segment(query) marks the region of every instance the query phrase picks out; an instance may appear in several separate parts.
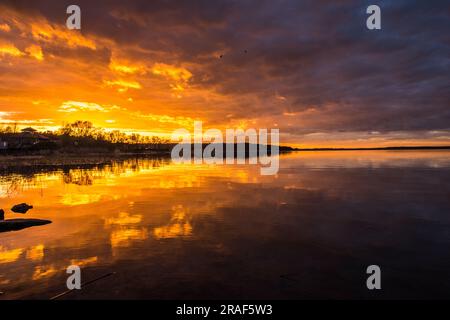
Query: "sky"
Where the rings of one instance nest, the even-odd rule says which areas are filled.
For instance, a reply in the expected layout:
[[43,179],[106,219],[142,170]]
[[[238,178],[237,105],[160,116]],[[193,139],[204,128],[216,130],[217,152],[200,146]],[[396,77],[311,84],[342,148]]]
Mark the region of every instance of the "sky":
[[[44,130],[54,130],[66,123],[78,120],[91,120],[95,126],[150,135],[170,136],[173,131],[180,128],[192,129],[194,120],[203,121],[203,128],[279,129],[281,144],[304,147],[364,147],[410,145],[450,145],[450,6],[448,1],[302,1],[298,0],[200,1],[139,0],[131,1],[0,0],[0,126],[16,125],[20,128],[30,126]],[[366,25],[366,7],[372,3],[381,7],[381,30],[367,30]],[[69,30],[66,26],[66,7],[76,3],[81,9],[81,30]]]

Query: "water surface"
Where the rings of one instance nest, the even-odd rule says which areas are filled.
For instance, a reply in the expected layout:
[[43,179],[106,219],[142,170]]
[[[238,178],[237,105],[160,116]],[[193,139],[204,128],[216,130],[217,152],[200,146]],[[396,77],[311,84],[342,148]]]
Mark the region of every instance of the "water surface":
[[[1,299],[33,298],[47,299],[66,290],[66,268],[73,263],[81,266],[83,283],[114,271],[115,274],[63,298],[71,299],[112,298],[116,299],[143,298],[147,299],[242,298],[292,299],[315,298],[449,298],[450,291],[450,152],[446,151],[338,151],[294,153],[281,156],[279,173],[275,176],[261,176],[258,165],[183,165],[170,163],[170,159],[130,159],[114,162],[110,165],[47,171],[25,169],[3,174],[0,178],[0,207],[6,210],[6,218],[37,218],[53,220],[53,224],[0,234],[0,283]],[[366,289],[366,267],[372,264],[380,265],[382,272],[382,290],[374,292]],[[35,206],[26,215],[12,214],[8,209],[23,201]]]

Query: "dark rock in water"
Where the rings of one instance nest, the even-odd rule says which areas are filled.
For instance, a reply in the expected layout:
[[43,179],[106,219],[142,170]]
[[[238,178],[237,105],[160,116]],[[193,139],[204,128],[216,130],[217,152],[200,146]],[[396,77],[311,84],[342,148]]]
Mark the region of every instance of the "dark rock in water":
[[0,221],[3,220],[4,220],[4,210],[2,209],[0,209]]
[[20,213],[25,214],[28,210],[33,208],[33,206],[31,206],[25,203],[21,203],[21,204],[16,205],[11,208],[11,212],[12,211],[16,213]]
[[0,232],[16,231],[35,226],[50,224],[52,222],[48,220],[34,219],[10,219],[6,220],[0,221]]

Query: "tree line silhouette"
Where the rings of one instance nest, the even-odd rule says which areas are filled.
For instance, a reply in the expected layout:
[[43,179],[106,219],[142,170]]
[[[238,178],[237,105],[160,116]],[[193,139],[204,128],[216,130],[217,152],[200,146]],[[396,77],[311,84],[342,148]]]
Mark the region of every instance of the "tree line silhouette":
[[32,128],[25,128],[18,131],[16,125],[12,126],[0,127],[0,141],[9,141],[12,146],[15,141],[27,139],[31,140],[35,139],[37,143],[33,143],[37,149],[46,149],[53,145],[53,148],[63,147],[98,147],[127,146],[138,145],[151,147],[155,147],[170,143],[170,140],[156,136],[145,136],[137,133],[127,134],[118,130],[107,131],[106,129],[94,126],[90,121],[78,120],[74,122],[65,124],[56,131],[38,131]]

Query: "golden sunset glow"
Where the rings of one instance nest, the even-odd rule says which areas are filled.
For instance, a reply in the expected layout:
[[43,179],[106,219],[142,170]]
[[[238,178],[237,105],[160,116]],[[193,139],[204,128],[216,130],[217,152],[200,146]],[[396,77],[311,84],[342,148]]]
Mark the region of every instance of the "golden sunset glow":
[[9,44],[5,44],[5,45],[0,46],[0,55],[4,56],[8,56],[18,57],[22,55],[23,55],[23,53],[13,45]]
[[31,33],[34,40],[42,42],[55,43],[61,42],[72,48],[79,47],[84,47],[95,50],[96,48],[95,42],[87,38],[75,31],[68,32],[64,25],[57,25],[51,24],[47,21],[43,19],[38,19],[41,21],[31,21]]
[[[416,174],[419,164],[424,169],[420,172],[435,172],[434,179],[427,179],[426,190],[431,190],[437,179],[446,180],[444,173],[450,164],[447,150],[429,151],[372,151],[294,152],[280,155],[280,172],[276,175],[262,177],[257,165],[236,165],[176,164],[169,159],[135,158],[114,161],[109,164],[88,169],[77,168],[45,172],[38,168],[31,174],[3,176],[0,180],[0,194],[3,208],[10,208],[15,204],[25,201],[36,206],[25,216],[52,220],[51,224],[18,231],[1,233],[0,256],[0,283],[11,299],[14,287],[24,295],[40,287],[42,281],[64,289],[68,265],[81,266],[83,279],[93,279],[97,273],[93,271],[98,267],[126,274],[132,266],[141,265],[143,273],[148,274],[154,279],[154,274],[170,277],[179,273],[179,265],[191,268],[190,259],[210,262],[212,256],[218,256],[221,263],[236,252],[243,251],[238,262],[244,261],[259,247],[258,257],[266,256],[267,248],[258,244],[250,250],[241,250],[245,244],[276,236],[277,231],[284,226],[286,232],[278,232],[288,244],[299,234],[301,240],[292,245],[286,260],[292,263],[292,255],[304,241],[302,230],[306,230],[304,219],[311,225],[317,222],[317,216],[324,208],[323,203],[329,201],[334,203],[328,207],[342,206],[343,201],[369,198],[375,184],[383,187],[378,190],[375,208],[379,205],[381,191],[390,203],[397,193],[384,186],[392,186],[392,176],[399,167],[403,182],[412,192],[402,212],[409,217],[412,200],[422,189],[410,180],[414,175],[406,179],[405,170]],[[344,236],[349,230],[341,225],[354,225],[354,218],[335,222]],[[447,195],[443,189],[438,194],[443,204]],[[348,185],[358,181],[358,187],[349,191]],[[375,179],[367,183],[368,173],[374,173]],[[6,219],[17,216],[6,209]],[[301,210],[311,210],[298,221]],[[298,231],[292,232],[294,221],[299,224]],[[397,199],[404,199],[405,193],[398,192]],[[373,217],[374,225],[380,224],[379,217]],[[359,213],[366,212],[368,208],[360,208]],[[345,177],[338,168],[345,168]],[[158,267],[148,272],[153,264]],[[139,278],[139,283],[149,280]],[[355,248],[353,239],[350,247]],[[204,257],[199,253],[206,250]],[[367,232],[365,227],[359,231]],[[265,193],[256,192],[263,189]]]
[[43,259],[44,255],[44,246],[43,244],[39,244],[27,250],[26,254],[26,258],[32,261],[40,261]]
[[192,233],[193,229],[186,215],[186,210],[180,205],[174,207],[170,224],[160,227],[155,228],[153,232],[156,239],[165,239],[190,236]]
[[8,24],[4,23],[5,24],[0,24],[0,31],[9,32],[11,29]]
[[[298,300],[445,300],[450,294],[448,259],[450,215],[450,119],[448,5],[445,1],[348,1],[115,0],[70,2],[57,0],[0,0],[0,300],[152,301],[173,316],[212,317],[220,311],[234,317],[277,313],[273,300],[296,304]],[[218,310],[219,301],[257,301],[254,305],[235,303]],[[161,313],[147,303],[147,313]]]
[[18,260],[23,251],[22,249],[18,249],[8,250],[5,248],[1,246],[0,247],[0,264],[3,263],[9,263]]
[[52,265],[44,265],[42,266],[37,266],[32,277],[33,280],[39,280],[45,278],[50,277],[59,271]]
[[127,228],[125,229],[120,229],[112,231],[110,238],[112,248],[121,247],[127,247],[132,245],[133,241],[144,240],[148,238],[148,231],[144,229]]
[[[65,123],[81,120],[89,120],[97,127],[150,136],[157,135],[169,138],[173,131],[181,127],[190,130],[195,119],[203,121],[204,129],[213,128],[276,128],[280,129],[281,144],[297,147],[364,147],[402,145],[447,145],[449,140],[448,131],[440,126],[435,130],[415,125],[383,130],[383,122],[374,123],[373,130],[368,130],[361,119],[372,118],[375,109],[367,107],[362,99],[322,99],[307,97],[309,85],[324,85],[322,79],[306,79],[290,81],[289,68],[276,69],[278,63],[288,62],[289,55],[271,60],[260,55],[272,53],[270,48],[263,51],[240,51],[223,41],[192,43],[200,35],[191,30],[192,26],[176,21],[167,21],[168,26],[172,25],[181,39],[164,38],[145,23],[149,22],[134,11],[107,9],[105,15],[118,22],[111,25],[112,33],[89,20],[83,20],[82,30],[68,30],[63,22],[64,14],[58,19],[0,4],[0,65],[3,71],[0,75],[0,126],[15,126],[19,129],[32,126],[39,130],[56,130]],[[293,85],[302,87],[298,94]],[[116,30],[116,24],[124,25]],[[392,121],[398,118],[387,116]]]
[[91,257],[82,259],[72,259],[71,261],[71,265],[76,265],[81,267],[84,266],[92,264],[94,264],[98,261],[98,257],[96,256]]
[[44,60],[44,56],[43,55],[42,50],[39,46],[35,45],[32,45],[24,50],[31,56],[40,61]]
[[109,64],[110,69],[119,73],[132,74],[139,72],[143,73],[147,72],[145,70],[145,66],[141,65],[134,65],[127,61],[120,61],[113,59],[111,59],[110,66]]
[[140,223],[142,219],[142,215],[131,215],[125,212],[121,212],[117,218],[110,218],[106,219],[105,224],[108,225],[119,225],[136,224]]

